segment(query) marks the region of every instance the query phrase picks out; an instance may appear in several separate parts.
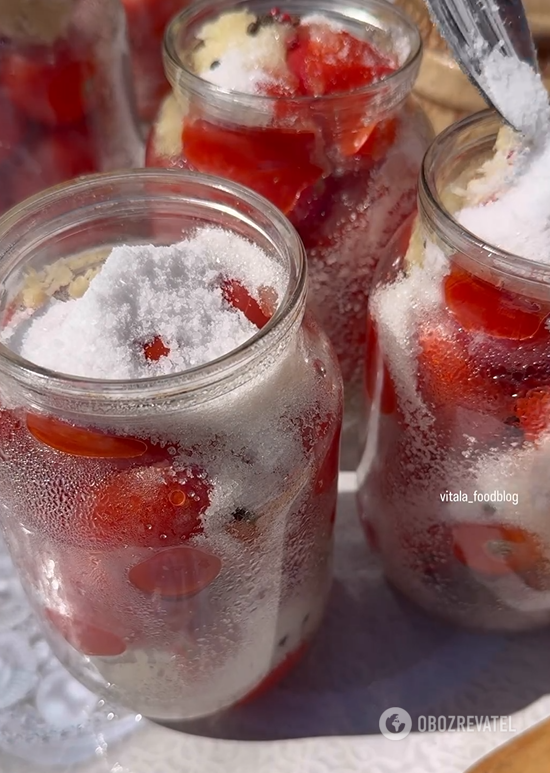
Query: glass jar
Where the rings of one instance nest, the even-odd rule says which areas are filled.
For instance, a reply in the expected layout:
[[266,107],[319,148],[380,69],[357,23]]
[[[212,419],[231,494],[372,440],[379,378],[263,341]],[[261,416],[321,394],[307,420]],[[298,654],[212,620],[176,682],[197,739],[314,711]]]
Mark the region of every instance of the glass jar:
[[165,76],[162,55],[162,44],[165,28],[170,20],[174,16],[184,7],[189,4],[186,0],[122,0],[126,13],[138,110],[141,120],[147,123],[152,121],[162,100],[169,92],[170,86]]
[[[421,42],[417,30],[399,10],[377,0],[357,0],[344,6],[337,0],[323,0],[315,11],[359,38],[372,38],[377,48],[398,58],[398,71],[365,88],[319,97],[272,97],[225,91],[193,73],[188,57],[196,48],[199,31],[223,12],[247,11],[260,19],[271,12],[271,0],[224,0],[195,4],[173,20],[165,35],[165,68],[174,93],[161,108],[150,137],[146,157],[147,166],[185,167],[230,178],[263,194],[283,210],[299,232],[308,254],[310,291],[309,300],[335,347],[343,374],[346,393],[343,452],[344,466],[355,469],[357,458],[357,417],[366,321],[366,305],[373,270],[386,243],[414,208],[420,162],[433,134],[429,124],[415,103],[408,99],[421,61]],[[281,9],[285,16],[301,18],[311,13],[311,4],[305,0],[290,0]],[[214,41],[212,51],[220,52],[220,41]]]
[[4,327],[21,306],[36,314],[51,295],[63,299],[82,293],[82,285],[116,243],[172,244],[201,225],[224,227],[254,242],[289,271],[286,293],[272,319],[248,342],[218,360],[177,375],[129,381],[94,381],[46,371],[0,346],[0,493],[3,505],[2,524],[9,549],[55,654],[80,681],[109,700],[153,718],[176,719],[205,716],[258,694],[286,672],[304,651],[320,622],[330,586],[333,523],[335,515],[342,402],[341,377],[330,344],[306,309],[306,258],[296,232],[269,203],[241,187],[212,178],[161,171],[136,171],[88,178],[49,191],[14,209],[0,221],[2,301],[0,310]]
[[118,0],[10,0],[0,6],[0,175],[2,182],[0,193],[0,213],[38,191],[80,175],[142,165],[143,149],[137,122],[129,69],[124,12]]
[[481,167],[492,155],[500,125],[494,114],[484,112],[462,121],[438,137],[425,157],[420,184],[418,217],[411,232],[411,223],[396,237],[380,265],[370,302],[366,376],[367,414],[364,452],[359,471],[359,498],[362,521],[370,543],[380,554],[389,582],[428,611],[453,622],[482,629],[519,630],[550,623],[550,538],[548,466],[549,457],[550,399],[550,271],[548,266],[511,255],[483,242],[464,229],[452,215],[464,206],[464,192],[475,190]]

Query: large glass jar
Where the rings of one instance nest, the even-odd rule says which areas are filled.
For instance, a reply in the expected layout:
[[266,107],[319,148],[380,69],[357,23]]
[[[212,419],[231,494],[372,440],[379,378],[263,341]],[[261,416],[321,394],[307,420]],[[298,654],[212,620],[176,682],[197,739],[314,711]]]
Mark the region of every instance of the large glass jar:
[[[370,302],[366,387],[367,397],[366,439],[359,474],[361,516],[370,543],[379,552],[390,583],[427,610],[459,624],[485,629],[519,630],[550,623],[550,485],[548,481],[550,422],[550,272],[548,266],[505,253],[473,236],[452,217],[479,186],[481,166],[492,157],[500,123],[492,113],[481,113],[454,126],[437,138],[426,155],[420,184],[418,216],[411,233],[410,224],[397,236],[380,266]],[[484,167],[482,173],[502,171],[501,158]],[[500,152],[509,155],[504,142]]]
[[16,309],[38,314],[52,295],[60,300],[78,296],[113,244],[172,244],[201,226],[222,226],[257,244],[289,273],[286,292],[271,320],[248,342],[216,361],[176,375],[130,381],[94,381],[43,370],[0,346],[0,468],[1,526],[23,582],[56,655],[80,681],[106,698],[152,718],[175,719],[205,716],[260,693],[288,670],[304,651],[322,619],[331,579],[332,535],[336,501],[343,386],[330,343],[306,309],[306,257],[296,233],[275,208],[245,189],[211,178],[167,172],[137,171],[83,179],[33,198],[0,220],[0,241],[3,325],[9,324]]
[[165,76],[162,55],[162,43],[165,29],[170,19],[190,2],[184,0],[122,0],[126,12],[134,78],[139,114],[142,121],[147,122],[152,121],[162,100],[169,92],[170,86]]
[[[372,274],[382,249],[414,208],[418,170],[432,134],[426,119],[409,97],[421,60],[421,42],[415,26],[399,11],[377,0],[357,0],[344,6],[336,0],[324,0],[315,6],[315,18],[322,16],[359,40],[366,38],[399,63],[395,72],[366,87],[315,97],[262,96],[226,90],[196,75],[190,58],[196,51],[201,34],[209,37],[200,47],[202,60],[212,51],[212,67],[236,55],[228,42],[236,26],[228,21],[215,34],[211,25],[224,13],[248,12],[253,18],[270,20],[275,12],[288,19],[301,19],[312,13],[311,4],[302,0],[290,0],[279,10],[271,11],[270,0],[225,0],[195,4],[173,20],[165,35],[165,68],[174,92],[161,108],[150,137],[146,160],[148,166],[185,167],[234,179],[261,193],[282,209],[297,229],[305,245],[309,263],[310,301],[336,349],[343,374],[346,394],[343,452],[344,466],[356,468],[356,423],[366,322],[366,306]],[[253,39],[258,34],[254,22],[248,28]],[[313,69],[321,67],[319,59],[311,62]],[[352,74],[341,81],[353,82]],[[257,43],[268,47],[268,40]]]
[[38,191],[83,174],[139,166],[142,162],[143,149],[137,123],[129,63],[124,12],[118,0],[11,0],[0,4],[0,176],[0,213]]

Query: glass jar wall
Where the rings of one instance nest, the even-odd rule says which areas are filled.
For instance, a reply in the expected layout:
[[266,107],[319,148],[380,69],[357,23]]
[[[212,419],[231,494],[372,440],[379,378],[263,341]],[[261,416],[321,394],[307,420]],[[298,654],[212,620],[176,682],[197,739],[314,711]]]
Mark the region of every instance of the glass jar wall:
[[[365,444],[359,475],[361,516],[369,542],[380,555],[390,582],[426,610],[457,623],[483,629],[519,630],[550,623],[550,537],[548,467],[550,415],[547,408],[550,385],[550,274],[548,266],[508,254],[482,242],[459,225],[452,215],[480,193],[483,176],[501,171],[500,160],[492,161],[500,124],[494,115],[483,112],[452,127],[435,140],[424,161],[420,187],[418,218],[400,231],[380,266],[370,304],[366,373],[367,411]],[[501,133],[497,150],[509,159]]]
[[3,503],[2,528],[21,577],[56,655],[85,685],[111,700],[152,718],[177,719],[205,716],[259,694],[292,666],[305,650],[322,618],[331,578],[332,531],[335,516],[342,403],[341,377],[331,346],[306,308],[305,254],[295,232],[274,207],[244,189],[211,178],[145,171],[87,178],[36,197],[8,214],[0,223],[3,327],[13,323],[14,315],[33,316],[42,311],[52,295],[61,301],[78,294],[114,244],[171,244],[201,226],[223,227],[257,244],[288,273],[286,292],[271,320],[245,344],[216,361],[176,375],[128,381],[95,381],[62,375],[33,365],[3,345],[0,349],[0,493]]
[[184,0],[122,0],[126,12],[135,88],[140,119],[147,123],[152,121],[162,100],[170,90],[170,86],[165,76],[162,55],[162,43],[165,29],[171,18],[189,3]]
[[[277,205],[296,227],[306,247],[309,264],[310,302],[335,347],[343,373],[346,395],[343,453],[346,469],[357,463],[356,424],[365,333],[367,299],[373,271],[384,246],[414,208],[418,170],[432,133],[426,119],[408,98],[420,63],[421,47],[418,31],[398,10],[376,0],[362,0],[344,6],[332,0],[316,5],[312,16],[310,3],[292,0],[274,11],[267,0],[200,2],[177,17],[166,31],[164,63],[174,93],[162,106],[149,139],[146,165],[193,169],[233,179],[261,193]],[[246,67],[255,63],[256,93],[247,93]],[[290,81],[268,70],[281,55],[277,67],[290,70]],[[321,22],[322,33],[306,33]],[[258,72],[268,79],[264,88]]]
[[0,174],[3,183],[0,192],[0,213],[40,190],[80,175],[141,165],[143,148],[138,129],[129,69],[124,12],[118,0],[27,0],[2,3],[0,10]]

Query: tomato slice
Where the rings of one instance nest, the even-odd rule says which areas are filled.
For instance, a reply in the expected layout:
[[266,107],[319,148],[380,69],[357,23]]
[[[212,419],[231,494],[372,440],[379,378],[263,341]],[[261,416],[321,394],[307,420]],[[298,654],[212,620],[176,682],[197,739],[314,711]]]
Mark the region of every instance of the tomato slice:
[[550,430],[550,387],[541,387],[541,388],[529,390],[525,397],[521,397],[516,400],[515,414],[518,419],[520,428],[522,429],[526,440],[535,441]]
[[158,361],[161,357],[170,355],[170,350],[164,343],[160,336],[155,336],[154,338],[143,346],[144,356],[149,361]]
[[78,122],[86,113],[90,97],[93,97],[95,70],[93,62],[75,51],[65,42],[60,42],[55,48],[35,46],[24,51],[12,51],[5,59],[3,63],[1,79],[12,103],[18,106],[25,115],[32,119],[52,127],[59,127]]
[[381,384],[379,402],[381,413],[388,415],[395,412],[397,405],[397,399],[395,389],[391,375],[387,366],[383,359],[381,352],[378,345],[378,338],[374,321],[369,313],[367,322],[366,365],[366,388],[369,399],[373,401],[378,394],[378,387],[379,369],[382,368]]
[[114,657],[123,654],[126,650],[126,645],[123,639],[113,632],[97,627],[90,623],[72,616],[64,615],[48,607],[45,611],[47,617],[52,624],[73,647],[86,656]]
[[141,591],[147,594],[154,594],[169,598],[177,598],[195,595],[205,589],[217,578],[220,573],[222,565],[220,559],[216,556],[190,546],[180,546],[171,548],[157,553],[144,561],[132,567],[129,572],[129,579],[132,584]]
[[237,705],[245,705],[258,699],[266,694],[281,682],[295,667],[309,650],[310,642],[304,642],[293,651],[287,654],[285,658],[273,669],[268,673],[260,683],[243,698],[239,701]]
[[27,428],[33,437],[41,443],[69,455],[91,458],[120,459],[128,459],[141,457],[145,455],[149,448],[147,443],[137,438],[110,436],[94,430],[81,428],[49,416],[33,414],[27,414],[26,419]]
[[271,288],[263,288],[259,303],[237,279],[222,279],[222,294],[226,302],[234,308],[242,312],[250,322],[261,330],[270,320],[275,310],[276,306],[271,306],[271,299],[276,296],[276,292]]
[[459,406],[506,419],[513,413],[513,398],[469,353],[464,335],[446,320],[442,322],[426,323],[421,326],[418,333],[419,352],[418,361],[418,375],[420,387],[425,400],[433,405],[446,407]]
[[97,492],[88,517],[80,526],[82,538],[90,544],[98,544],[102,546],[129,545],[156,547],[176,546],[202,532],[201,516],[210,505],[210,494],[212,487],[203,470],[194,465],[176,473],[171,468],[151,466],[125,470],[111,477]]
[[401,543],[407,555],[407,563],[417,572],[427,577],[439,574],[448,567],[453,554],[452,549],[453,544],[451,531],[446,524],[440,522],[427,525],[418,525],[412,530],[402,535]]
[[537,536],[517,527],[499,524],[459,523],[452,527],[454,555],[461,563],[477,573],[495,578],[512,574],[521,574],[532,570],[544,561],[543,545]]
[[198,171],[224,177],[247,186],[267,198],[286,214],[292,209],[301,192],[321,178],[324,170],[312,161],[316,150],[316,135],[310,131],[294,131],[276,128],[219,126],[201,119],[184,121],[183,136],[184,153],[188,162]]
[[299,81],[303,93],[316,97],[330,94],[345,93],[375,83],[395,70],[395,66],[380,52],[365,40],[361,40],[344,30],[335,30],[328,24],[308,24],[298,28],[287,55],[287,63],[289,68]]
[[519,341],[528,340],[540,334],[547,338],[550,334],[543,324],[550,314],[550,308],[543,307],[539,302],[530,300],[518,294],[499,288],[488,282],[472,275],[456,266],[445,279],[444,287],[446,303],[464,329],[473,332],[482,332],[491,336]]

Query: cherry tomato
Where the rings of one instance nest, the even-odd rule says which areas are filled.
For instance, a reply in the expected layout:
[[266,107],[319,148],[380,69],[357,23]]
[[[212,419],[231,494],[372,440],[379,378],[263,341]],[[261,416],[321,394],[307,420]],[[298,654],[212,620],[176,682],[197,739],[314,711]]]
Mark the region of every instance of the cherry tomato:
[[35,439],[50,447],[67,454],[91,458],[122,459],[140,458],[148,452],[148,444],[140,439],[125,437],[110,436],[94,430],[80,428],[52,417],[34,414],[27,414],[26,421],[28,430]]
[[25,51],[11,52],[4,60],[1,78],[10,100],[20,108],[22,112],[30,118],[51,127],[59,128],[80,121],[87,111],[88,103],[94,92],[94,67],[92,62],[71,49],[68,44],[59,43],[55,49],[36,47]]
[[490,283],[472,275],[460,268],[455,267],[445,279],[444,287],[446,303],[464,329],[473,332],[481,332],[494,337],[523,341],[539,336],[550,337],[544,323],[550,314],[550,310],[537,301],[531,301],[520,295],[497,287]]
[[418,335],[419,352],[418,359],[418,375],[420,387],[425,400],[433,405],[447,407],[460,406],[506,419],[513,413],[513,399],[469,353],[464,334],[446,321],[442,322],[427,322],[420,327]]
[[544,561],[543,545],[537,536],[517,527],[499,524],[458,523],[452,527],[454,556],[463,564],[477,573],[491,577],[497,577],[513,574],[522,574],[532,570]]
[[[368,397],[372,402],[378,395],[379,388],[379,401],[380,409],[383,414],[391,414],[396,410],[397,404],[397,399],[394,385],[388,368],[384,360],[378,345],[378,338],[374,322],[369,314],[367,321],[366,366],[366,386]],[[378,388],[379,369],[382,369],[381,384]]]
[[[260,329],[264,327],[272,317],[276,307],[271,307],[271,299],[276,296],[275,291],[271,288],[263,288],[259,303],[237,279],[223,279],[222,284],[222,294],[225,300],[229,305],[243,313],[247,319]],[[274,292],[275,296],[269,294]]]
[[93,147],[88,136],[79,129],[69,129],[43,138],[36,145],[23,148],[13,158],[13,165],[10,160],[10,179],[14,202],[17,203],[45,189],[78,176],[98,171]]
[[49,621],[74,648],[86,656],[100,656],[105,657],[122,655],[126,650],[126,645],[123,639],[111,631],[100,628],[87,621],[71,615],[65,615],[55,610],[49,608],[44,611]]
[[312,24],[298,28],[287,55],[287,63],[290,70],[298,79],[303,93],[312,96],[320,96],[352,91],[377,82],[394,71],[395,67],[386,57],[365,40],[361,40],[344,30],[334,30],[328,25],[321,24],[317,25]]
[[316,135],[309,131],[293,131],[286,129],[218,126],[206,121],[199,119],[184,122],[183,143],[185,156],[190,165],[198,171],[224,177],[247,186],[269,199],[285,213],[291,211],[301,192],[321,178],[324,170],[313,161],[316,149]]
[[146,594],[155,594],[169,598],[177,598],[195,595],[210,585],[218,576],[221,570],[221,560],[216,556],[189,546],[180,546],[161,551],[131,568],[129,572],[129,580],[137,588]]
[[264,679],[243,698],[239,701],[237,705],[244,705],[254,701],[263,696],[280,683],[295,667],[305,655],[309,647],[309,642],[304,642],[292,652],[288,653],[284,659],[264,677]]
[[179,545],[202,531],[201,516],[209,506],[211,486],[203,470],[193,465],[176,473],[171,468],[151,466],[125,470],[109,478],[101,488],[96,492],[91,510],[80,526],[82,539],[91,544],[97,543],[102,546],[131,545],[150,547],[170,547]]

